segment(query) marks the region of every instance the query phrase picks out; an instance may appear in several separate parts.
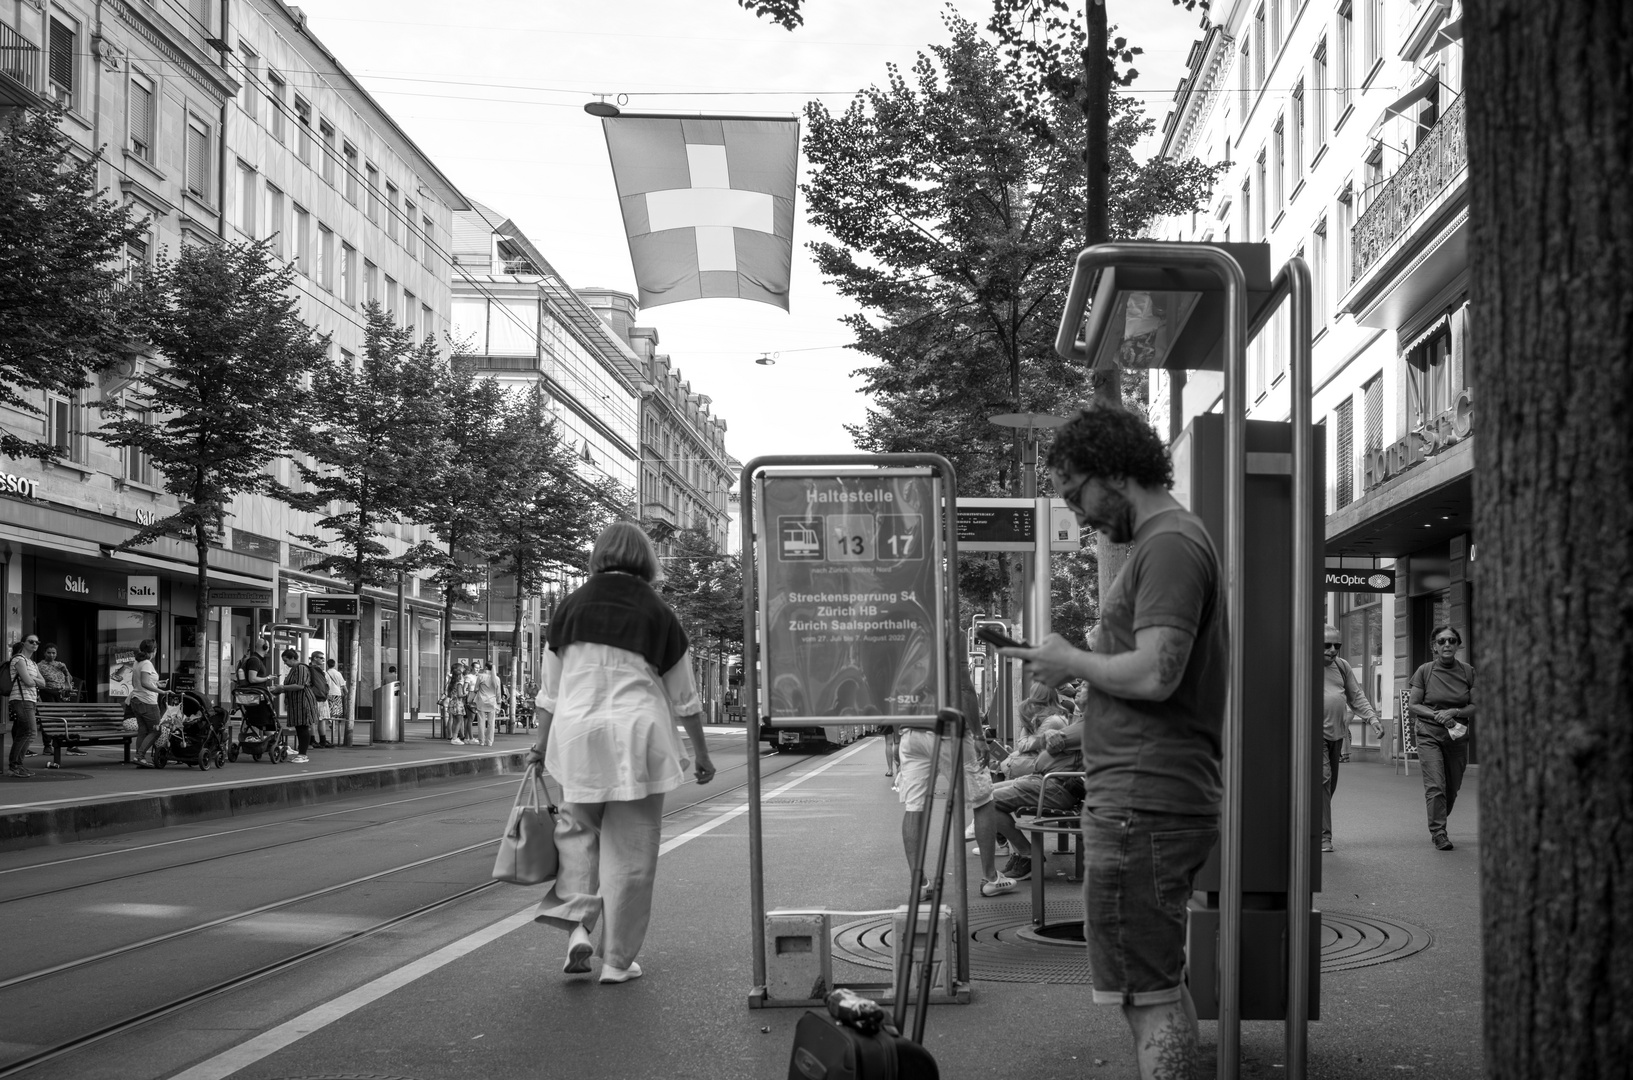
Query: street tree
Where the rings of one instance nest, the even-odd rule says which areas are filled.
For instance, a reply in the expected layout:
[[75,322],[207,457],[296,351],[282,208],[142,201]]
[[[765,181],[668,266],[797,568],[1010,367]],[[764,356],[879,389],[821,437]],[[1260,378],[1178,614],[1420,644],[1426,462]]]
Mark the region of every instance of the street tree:
[[[628,492],[609,481],[591,478],[581,467],[582,459],[564,439],[541,386],[512,396],[503,410],[495,499],[483,534],[491,565],[514,582],[513,641],[519,645],[526,601],[541,592],[545,581],[567,567],[583,573],[595,537],[614,513],[629,502]],[[511,701],[517,702],[520,691],[520,648],[512,648]]]
[[[291,439],[299,484],[279,489],[279,496],[294,507],[317,515],[316,531],[296,536],[326,554],[311,567],[349,583],[360,601],[366,586],[388,587],[423,563],[425,551],[413,548],[394,554],[382,529],[417,519],[431,499],[427,492],[437,487],[447,452],[435,436],[437,377],[442,364],[435,340],[428,336],[417,346],[409,329],[400,326],[376,301],[365,305],[365,343],[355,362],[344,355],[321,364],[314,373],[306,422]],[[355,624],[342,622],[342,650],[349,668],[346,674],[354,687],[360,687],[361,643]],[[351,738],[357,694],[349,698],[345,734]]]
[[[96,186],[101,152],[83,157],[59,126],[66,110],[57,107],[15,111],[0,131],[0,406],[31,415],[44,415],[34,396],[41,391],[72,395],[88,386],[90,373],[119,364],[138,348],[133,300],[123,289],[125,248],[146,234],[146,220],[137,217],[130,206],[110,198]],[[49,439],[31,439],[8,427],[0,430],[0,455],[48,460],[59,454]]]
[[693,644],[695,660],[711,652],[716,664],[716,701],[724,701],[726,657],[741,653],[743,641],[743,582],[740,558],[722,553],[704,529],[694,527],[680,530],[674,536],[664,563],[665,579],[659,588],[667,603],[672,607]]
[[[141,314],[140,333],[156,356],[119,397],[100,404],[107,420],[99,434],[112,445],[126,448],[151,464],[163,489],[178,500],[178,509],[137,530],[121,547],[136,549],[163,535],[192,541],[196,555],[196,618],[200,656],[206,655],[208,549],[221,535],[235,497],[272,491],[275,485],[267,466],[287,451],[306,404],[301,382],[322,363],[329,341],[300,320],[292,288],[292,269],[272,259],[264,242],[183,247],[174,259],[162,253],[152,267],[137,268],[126,297]],[[209,692],[207,667],[199,690]]]
[[1633,902],[1633,584],[1633,293],[1633,20],[1626,5],[1594,0],[1492,0],[1464,6],[1470,235],[1471,363],[1480,402],[1474,450],[1474,645],[1478,648],[1485,1073],[1501,1080],[1546,1076],[1582,1080],[1625,1076],[1633,1053],[1633,936],[1627,932]]

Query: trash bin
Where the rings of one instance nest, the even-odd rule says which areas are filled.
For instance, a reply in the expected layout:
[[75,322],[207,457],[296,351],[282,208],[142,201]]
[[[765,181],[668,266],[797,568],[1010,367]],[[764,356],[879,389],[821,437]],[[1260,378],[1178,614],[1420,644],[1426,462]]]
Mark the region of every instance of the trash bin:
[[397,695],[398,682],[393,680],[381,684],[372,691],[372,740],[376,742],[394,743],[404,741],[404,734],[401,719],[401,698]]

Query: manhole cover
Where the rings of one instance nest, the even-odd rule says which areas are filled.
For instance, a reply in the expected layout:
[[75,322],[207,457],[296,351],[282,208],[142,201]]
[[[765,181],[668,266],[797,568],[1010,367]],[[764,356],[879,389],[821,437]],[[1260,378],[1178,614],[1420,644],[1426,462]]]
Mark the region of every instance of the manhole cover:
[[[1086,951],[1065,925],[1082,919],[1081,903],[1063,900],[1045,906],[1046,930],[1042,933],[1032,927],[1030,903],[1000,904],[970,912],[970,968],[972,980],[1058,984],[1091,984]],[[1419,952],[1433,943],[1429,930],[1378,916],[1323,910],[1321,930],[1322,971],[1338,971],[1395,961]],[[888,970],[891,962],[891,919],[887,916],[847,924],[835,930],[833,946],[836,957],[855,964]]]
[[7,783],[20,781],[26,783],[87,780],[91,778],[89,774],[56,769],[46,769],[42,767],[32,771],[32,775],[28,777],[7,777]]

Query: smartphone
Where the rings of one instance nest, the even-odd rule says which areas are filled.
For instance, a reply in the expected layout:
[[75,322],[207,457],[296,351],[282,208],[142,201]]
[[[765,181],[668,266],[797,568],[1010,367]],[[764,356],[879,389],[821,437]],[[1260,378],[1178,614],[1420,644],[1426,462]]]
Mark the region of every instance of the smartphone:
[[996,627],[989,624],[984,624],[976,628],[975,635],[980,640],[1001,648],[1031,648],[1029,644],[1009,637]]

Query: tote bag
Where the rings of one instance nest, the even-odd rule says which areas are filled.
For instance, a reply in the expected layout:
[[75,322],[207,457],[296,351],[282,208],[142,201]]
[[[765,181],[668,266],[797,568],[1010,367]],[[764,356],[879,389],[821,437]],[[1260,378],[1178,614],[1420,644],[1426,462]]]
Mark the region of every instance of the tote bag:
[[556,877],[558,868],[557,852],[554,839],[556,807],[550,804],[539,769],[528,769],[523,779],[501,840],[492,875],[493,880],[522,885],[541,884]]

